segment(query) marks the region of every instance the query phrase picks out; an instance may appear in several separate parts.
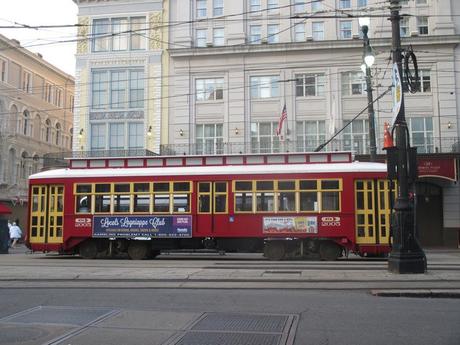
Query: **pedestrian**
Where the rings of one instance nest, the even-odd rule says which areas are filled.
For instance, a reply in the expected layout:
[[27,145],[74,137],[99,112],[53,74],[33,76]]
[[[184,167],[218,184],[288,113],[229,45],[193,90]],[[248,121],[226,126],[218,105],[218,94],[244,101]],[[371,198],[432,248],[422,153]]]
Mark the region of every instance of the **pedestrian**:
[[15,248],[16,244],[18,241],[22,236],[22,232],[19,226],[15,224],[17,223],[15,222],[14,221],[9,230],[10,234],[10,239],[12,240],[11,247],[11,248]]
[[10,229],[12,225],[9,219],[8,221],[8,229]]

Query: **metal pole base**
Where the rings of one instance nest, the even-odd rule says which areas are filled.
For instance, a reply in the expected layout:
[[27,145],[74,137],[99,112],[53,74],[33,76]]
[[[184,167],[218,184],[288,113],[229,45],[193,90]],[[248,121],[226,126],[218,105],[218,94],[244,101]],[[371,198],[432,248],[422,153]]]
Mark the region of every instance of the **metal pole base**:
[[388,271],[393,273],[402,274],[416,274],[425,273],[427,269],[426,257],[423,251],[418,252],[391,252],[388,259]]

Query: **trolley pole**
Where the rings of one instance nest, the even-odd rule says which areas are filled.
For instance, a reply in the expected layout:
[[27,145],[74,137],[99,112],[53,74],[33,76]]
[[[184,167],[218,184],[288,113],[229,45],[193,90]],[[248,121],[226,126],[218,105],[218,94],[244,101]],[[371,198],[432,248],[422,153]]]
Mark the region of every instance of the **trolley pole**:
[[[401,91],[401,106],[395,122],[396,147],[397,159],[396,165],[397,169],[398,193],[394,208],[394,212],[392,220],[392,235],[393,241],[392,250],[389,256],[388,263],[388,272],[403,274],[410,273],[425,273],[426,269],[426,257],[416,237],[414,213],[414,205],[409,198],[409,180],[408,169],[413,169],[417,167],[410,167],[409,156],[409,134],[405,117],[405,109],[403,93]],[[400,30],[400,18],[399,11],[400,7],[399,0],[390,0],[391,15],[390,19],[392,26],[392,45],[393,63],[397,64],[400,76],[402,76],[402,60]]]

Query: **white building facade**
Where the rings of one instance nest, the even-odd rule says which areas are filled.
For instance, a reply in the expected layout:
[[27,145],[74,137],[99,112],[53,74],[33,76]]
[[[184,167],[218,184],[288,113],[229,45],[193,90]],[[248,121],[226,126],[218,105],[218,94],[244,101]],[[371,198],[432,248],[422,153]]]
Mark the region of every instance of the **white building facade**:
[[[391,29],[389,3],[376,0],[326,0],[320,1],[280,0],[170,0],[169,48],[170,62],[168,97],[168,145],[163,145],[161,152],[171,154],[184,154],[298,151],[312,151],[351,121],[339,136],[324,149],[331,150],[350,150],[357,154],[369,154],[366,82],[360,67],[363,55],[362,33],[358,21],[359,15],[370,15],[369,37],[376,61],[371,70],[375,100],[391,86]],[[406,14],[401,21],[402,46],[406,48],[411,46],[417,58],[419,70],[420,92],[405,95],[406,115],[412,145],[417,147],[419,153],[447,155],[458,165],[460,105],[457,93],[460,86],[460,47],[460,4],[452,0],[415,0],[402,2],[401,14]],[[420,195],[428,196],[419,201],[439,199],[439,231],[429,244],[459,243],[460,217],[460,190],[454,182],[437,178],[423,178],[430,187],[420,185]],[[383,125],[392,119],[392,97],[390,92],[374,104],[378,154],[383,154]],[[284,106],[288,115],[282,126],[280,135],[276,134]]]
[[74,127],[79,139],[74,142],[73,150],[81,152],[100,152],[118,155],[149,151],[158,152],[161,138],[162,111],[162,85],[165,71],[161,61],[165,59],[163,52],[163,17],[166,13],[163,8],[163,1],[129,0],[110,0],[106,1],[84,0],[74,0],[79,9],[78,17],[79,27],[76,61],[76,93]]

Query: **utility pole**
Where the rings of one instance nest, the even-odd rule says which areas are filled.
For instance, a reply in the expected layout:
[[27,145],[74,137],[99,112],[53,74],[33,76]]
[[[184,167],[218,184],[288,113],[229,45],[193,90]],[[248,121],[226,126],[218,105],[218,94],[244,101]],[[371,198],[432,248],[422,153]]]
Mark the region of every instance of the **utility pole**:
[[[409,198],[409,170],[414,177],[413,173],[416,168],[416,156],[410,159],[410,146],[409,133],[405,117],[405,109],[403,92],[401,92],[401,105],[395,121],[396,148],[393,147],[396,161],[396,170],[398,185],[398,192],[397,199],[395,204],[392,225],[392,235],[393,241],[392,250],[389,256],[388,263],[388,271],[401,274],[408,273],[425,273],[426,269],[426,257],[416,237],[414,213],[414,204]],[[392,45],[393,63],[397,65],[400,76],[403,76],[402,69],[402,60],[400,30],[400,18],[399,11],[401,7],[398,0],[390,0],[391,19],[392,29]],[[389,156],[388,162],[392,161]],[[412,150],[416,154],[416,151]]]

